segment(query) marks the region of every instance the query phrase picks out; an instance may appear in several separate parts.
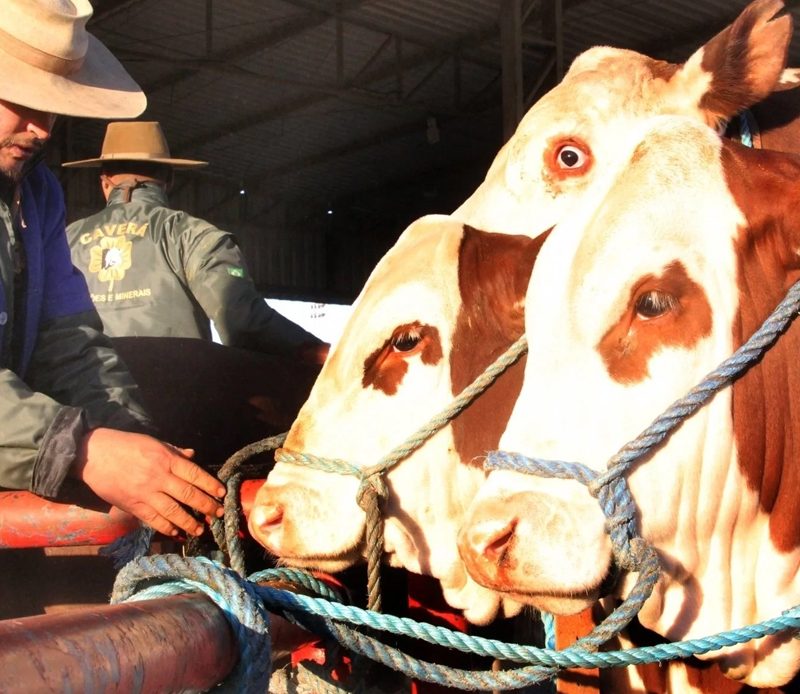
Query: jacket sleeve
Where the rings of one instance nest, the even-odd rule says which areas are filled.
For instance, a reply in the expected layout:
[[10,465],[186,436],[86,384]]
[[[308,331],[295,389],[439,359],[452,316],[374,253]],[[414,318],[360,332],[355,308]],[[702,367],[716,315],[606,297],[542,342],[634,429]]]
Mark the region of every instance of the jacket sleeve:
[[183,253],[184,272],[191,291],[209,318],[213,321],[222,341],[226,345],[252,349],[273,354],[293,354],[298,346],[321,343],[319,339],[270,307],[259,293],[249,275],[243,255],[232,235],[198,219],[179,212],[173,232],[180,234],[180,243]]
[[28,489],[42,496],[52,497],[56,495],[76,456],[81,440],[88,430],[83,412],[80,408],[66,406],[41,393],[35,392],[11,370],[1,369],[0,374],[0,419],[3,423],[0,441],[2,452],[0,459],[0,486],[12,489]]
[[99,329],[99,318],[91,312],[51,320],[41,328],[26,384],[9,371],[2,371],[0,417],[4,423],[3,430],[12,436],[4,435],[2,463],[0,467],[0,486],[29,490],[42,496],[55,498],[76,457],[82,440],[88,431],[101,426],[130,431],[154,433],[152,424],[137,398],[138,390],[127,369]]
[[100,319],[93,307],[83,278],[72,265],[64,231],[63,200],[57,183],[49,172],[40,173],[37,193],[42,240],[42,309],[33,352],[22,377],[8,369],[0,369],[0,486],[28,490],[47,497],[56,496],[75,459],[84,436],[92,427],[105,426],[140,431],[149,430],[150,424],[138,400],[137,390],[129,373],[101,331]]

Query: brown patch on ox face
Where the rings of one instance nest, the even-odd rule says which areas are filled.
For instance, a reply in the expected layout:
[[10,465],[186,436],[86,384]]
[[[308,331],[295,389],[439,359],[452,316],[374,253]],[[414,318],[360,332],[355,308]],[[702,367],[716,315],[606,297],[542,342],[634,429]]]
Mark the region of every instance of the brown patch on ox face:
[[[453,336],[453,348],[450,357],[451,382],[454,394],[459,393],[520,337],[524,330],[524,299],[534,261],[549,231],[534,239],[524,236],[489,233],[465,226],[459,253],[458,278],[462,302]],[[497,447],[521,388],[525,361],[524,356],[503,374],[476,400],[453,420],[452,428],[456,450],[462,461],[470,462]]]
[[[733,425],[739,465],[750,489],[758,494],[760,506],[770,517],[770,533],[773,544],[781,551],[789,552],[800,546],[800,506],[797,502],[797,491],[800,487],[800,365],[800,322],[795,321],[755,366],[733,384]],[[732,328],[734,348],[747,340],[784,297],[786,292],[800,277],[797,249],[800,245],[800,160],[773,152],[749,150],[729,142],[722,150],[722,162],[728,187],[747,221],[735,243],[738,261],[739,313]]]
[[391,337],[380,347],[368,356],[364,363],[362,382],[364,388],[371,387],[382,391],[387,395],[395,395],[408,369],[408,359],[419,354],[423,364],[433,365],[439,362],[443,355],[439,332],[435,327],[417,322],[396,326]]
[[[711,332],[711,310],[703,289],[689,277],[684,266],[676,260],[668,266],[660,276],[648,275],[641,278],[631,291],[631,295],[623,314],[601,339],[596,348],[602,358],[611,377],[621,383],[635,383],[644,380],[649,374],[648,367],[650,359],[658,350],[669,347],[690,348]],[[659,309],[666,309],[657,315],[650,316],[649,311]]]

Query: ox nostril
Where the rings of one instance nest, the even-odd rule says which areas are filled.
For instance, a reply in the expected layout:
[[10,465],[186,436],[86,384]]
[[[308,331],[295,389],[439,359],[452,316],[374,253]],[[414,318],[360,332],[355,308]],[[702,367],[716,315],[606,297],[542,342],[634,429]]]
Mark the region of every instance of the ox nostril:
[[479,542],[480,552],[485,560],[493,564],[499,564],[505,556],[508,550],[514,535],[517,522],[516,518],[501,528],[496,528],[482,538]]
[[251,521],[254,526],[261,529],[280,524],[283,518],[283,509],[280,505],[274,504],[261,504],[254,507],[251,513]]

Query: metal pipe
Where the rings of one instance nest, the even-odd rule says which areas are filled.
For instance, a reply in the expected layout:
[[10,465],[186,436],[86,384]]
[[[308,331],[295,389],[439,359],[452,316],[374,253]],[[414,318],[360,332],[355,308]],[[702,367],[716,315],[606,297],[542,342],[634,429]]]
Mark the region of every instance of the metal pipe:
[[0,621],[0,691],[9,694],[50,691],[103,692],[111,691],[136,692],[140,694],[207,690],[225,678],[232,670],[238,659],[238,648],[231,629],[221,610],[203,595],[191,594],[77,611]]
[[[50,501],[26,491],[0,492],[0,549],[19,549],[44,547],[93,546],[108,544],[138,527],[138,521],[133,517],[113,507],[106,511],[93,510],[77,505]],[[265,480],[248,480],[243,483],[241,491],[241,501],[245,517],[249,514],[256,492],[263,484]]]
[[51,501],[28,492],[12,491],[0,493],[0,549],[95,545],[107,544],[136,528],[138,524],[135,518],[113,507],[106,511],[93,510],[76,505]]

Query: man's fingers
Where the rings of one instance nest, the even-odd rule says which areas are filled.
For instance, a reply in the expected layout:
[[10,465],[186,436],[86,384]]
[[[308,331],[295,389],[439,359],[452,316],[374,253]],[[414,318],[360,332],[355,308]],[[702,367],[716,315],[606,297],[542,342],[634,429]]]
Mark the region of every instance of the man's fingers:
[[150,506],[140,502],[130,509],[128,511],[159,533],[169,536],[174,536],[178,534],[178,528],[163,517],[154,509]]
[[173,475],[165,483],[162,491],[180,503],[193,509],[204,515],[215,517],[221,517],[223,514],[222,506],[214,499],[201,491],[196,487],[178,477]]
[[171,495],[165,494],[159,494],[153,497],[152,505],[155,511],[166,521],[190,534],[199,536],[203,531],[203,525],[188,513]]
[[173,460],[171,467],[171,472],[176,476],[189,483],[189,484],[202,490],[212,497],[221,498],[225,495],[226,489],[217,478],[204,471],[200,467],[188,460],[178,458]]

